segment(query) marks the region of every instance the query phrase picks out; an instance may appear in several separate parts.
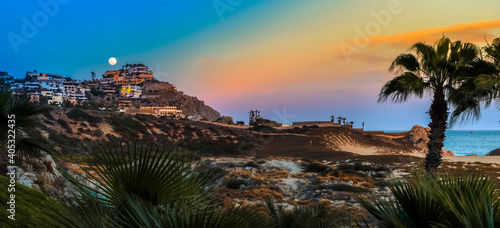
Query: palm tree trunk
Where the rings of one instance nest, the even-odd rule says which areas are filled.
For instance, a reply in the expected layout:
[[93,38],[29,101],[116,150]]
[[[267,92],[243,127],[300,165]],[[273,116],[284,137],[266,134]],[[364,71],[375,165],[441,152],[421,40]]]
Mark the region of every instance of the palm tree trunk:
[[429,136],[428,151],[426,158],[425,167],[428,172],[434,172],[442,162],[442,156],[441,152],[444,145],[445,135],[445,131],[447,127],[448,112],[448,108],[444,93],[444,87],[439,87],[434,89],[434,95],[432,103],[430,107],[429,113],[431,121],[429,124],[430,130]]

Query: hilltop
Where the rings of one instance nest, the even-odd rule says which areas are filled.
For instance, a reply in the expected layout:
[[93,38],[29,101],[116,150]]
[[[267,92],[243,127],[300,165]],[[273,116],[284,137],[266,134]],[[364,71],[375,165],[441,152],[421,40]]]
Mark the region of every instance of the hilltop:
[[118,70],[109,70],[102,75],[102,79],[97,79],[95,73],[91,71],[91,80],[78,80],[58,74],[33,72],[28,71],[23,79],[16,79],[5,72],[0,72],[0,86],[9,85],[14,96],[25,96],[42,104],[55,105],[65,107],[77,107],[91,109],[121,110],[125,111],[129,109],[135,110],[143,108],[155,107],[160,110],[154,115],[163,116],[177,116],[192,119],[214,121],[221,117],[220,113],[215,110],[196,97],[186,95],[173,84],[156,79],[149,67],[143,64],[127,64]]

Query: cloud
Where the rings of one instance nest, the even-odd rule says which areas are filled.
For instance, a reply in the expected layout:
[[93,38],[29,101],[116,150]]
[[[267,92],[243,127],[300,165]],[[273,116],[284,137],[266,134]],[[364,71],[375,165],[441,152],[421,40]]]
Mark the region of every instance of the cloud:
[[500,27],[500,20],[493,20],[491,21],[483,21],[453,25],[445,27],[431,28],[418,31],[388,35],[384,35],[369,37],[370,41],[370,45],[377,45],[388,44],[394,46],[399,46],[406,47],[417,42],[430,42],[432,43],[444,35],[454,39],[459,39],[465,42],[474,42],[472,43],[484,42],[484,36],[496,37],[488,31]]
[[[466,42],[484,42],[484,36],[491,38],[496,36],[490,33],[491,29],[500,28],[500,18],[499,20],[483,21],[453,25],[444,27],[431,28],[417,31],[413,31],[388,35],[381,35],[366,37],[360,42],[368,42],[368,47],[375,45],[387,45],[403,47],[407,47],[416,42],[433,42],[440,38],[443,34],[454,39],[460,39]],[[351,45],[356,45],[357,40],[349,40],[349,41],[342,42]]]
[[388,35],[382,35],[360,38],[360,40],[352,40],[336,43],[327,50],[334,53],[336,60],[346,63],[355,63],[358,67],[362,64],[375,68],[372,69],[386,69],[391,61],[400,53],[404,52],[413,44],[419,42],[424,42],[432,44],[444,35],[449,37],[453,40],[460,40],[464,42],[471,42],[483,45],[485,41],[484,38],[491,40],[500,34],[493,35],[494,31],[500,29],[500,18],[499,20],[483,21],[453,25],[444,27],[431,28],[417,31],[413,31]]

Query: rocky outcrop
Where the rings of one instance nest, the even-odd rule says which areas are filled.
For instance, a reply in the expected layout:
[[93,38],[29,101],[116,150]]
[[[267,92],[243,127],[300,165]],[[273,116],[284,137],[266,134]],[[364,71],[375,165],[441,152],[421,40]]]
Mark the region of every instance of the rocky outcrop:
[[413,126],[406,138],[407,138],[408,141],[413,143],[416,146],[422,148],[427,147],[427,143],[429,142],[428,133],[428,131],[431,129],[427,129],[421,126],[417,125],[416,125],[414,126]]
[[[425,128],[421,126],[417,125],[414,125],[406,137],[407,140],[412,143],[417,147],[421,148],[421,152],[426,154],[428,150],[427,145],[429,141],[428,135],[430,130],[430,128]],[[443,156],[454,156],[454,152],[444,149],[443,148],[441,152]]]
[[487,156],[500,156],[500,148],[493,150],[488,153]]
[[441,154],[444,156],[454,156],[454,152],[452,151],[447,150],[443,148]]
[[172,102],[172,104],[176,106],[181,110],[182,110],[184,115],[190,116],[200,115],[202,118],[203,119],[210,121],[215,121],[221,117],[220,113],[215,110],[209,106],[205,105],[204,101],[200,101],[197,97],[185,96],[186,95],[183,96],[177,100]]
[[228,116],[224,116],[220,117],[220,118],[216,120],[216,122],[226,124],[230,124],[228,125],[234,124],[233,119],[232,117]]
[[142,97],[141,99],[129,99],[135,107],[145,106],[175,106],[183,112],[187,117],[191,117],[191,119],[198,119],[193,117],[198,116],[205,120],[214,121],[221,117],[220,113],[215,110],[196,97],[186,95],[184,92],[177,90],[176,86],[167,82],[149,82],[144,85]]
[[[74,191],[75,193],[73,184],[69,181],[57,170],[57,166],[52,157],[44,152],[42,157],[27,161],[21,166],[16,168],[17,178],[18,183],[27,187],[46,194],[52,198],[61,199],[65,199],[73,197]],[[89,187],[96,188],[90,183],[85,183],[85,174],[81,173],[82,174],[75,173],[70,170],[66,171],[77,180]]]

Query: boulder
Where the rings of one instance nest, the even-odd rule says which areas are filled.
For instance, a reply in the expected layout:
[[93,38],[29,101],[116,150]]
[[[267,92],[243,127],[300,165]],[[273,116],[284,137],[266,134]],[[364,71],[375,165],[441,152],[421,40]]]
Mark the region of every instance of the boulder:
[[428,134],[428,130],[422,126],[416,125],[412,127],[412,128],[406,137],[409,142],[411,142],[417,146],[420,147],[426,146],[429,141]]
[[219,118],[216,121],[216,122],[226,124],[234,124],[233,119],[232,117],[228,116],[223,116]]
[[500,156],[500,148],[493,150],[488,153],[487,156]]
[[[429,141],[429,139],[428,135],[430,131],[430,128],[425,128],[421,126],[417,125],[416,125],[412,127],[412,128],[408,133],[406,137],[407,140],[412,143],[417,147],[421,148],[421,149],[423,153],[427,153],[428,149],[427,145]],[[454,152],[453,151],[449,151],[443,148],[441,152],[443,156],[454,156]]]
[[441,153],[443,157],[444,156],[454,156],[454,152],[452,151],[447,150],[443,148]]

